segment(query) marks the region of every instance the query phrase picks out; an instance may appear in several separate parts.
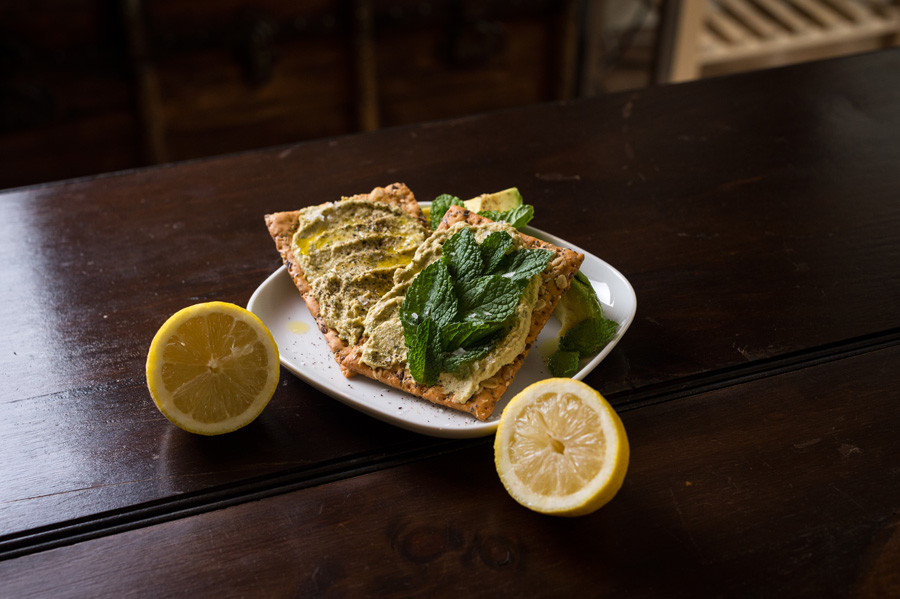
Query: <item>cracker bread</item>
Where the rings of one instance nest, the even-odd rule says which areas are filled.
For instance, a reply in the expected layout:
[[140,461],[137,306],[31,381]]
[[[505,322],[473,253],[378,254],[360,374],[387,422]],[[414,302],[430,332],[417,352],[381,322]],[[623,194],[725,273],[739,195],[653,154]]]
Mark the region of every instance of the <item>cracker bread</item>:
[[[374,369],[361,361],[362,355],[361,346],[364,340],[342,355],[342,366],[386,384],[440,405],[467,412],[481,421],[487,420],[493,412],[499,400],[509,387],[535,341],[584,260],[584,255],[520,233],[528,248],[544,248],[554,253],[546,270],[542,273],[537,303],[532,314],[532,320],[524,351],[510,363],[501,367],[497,374],[482,383],[482,387],[465,403],[456,402],[439,386],[425,386],[415,381],[408,368]],[[492,221],[462,207],[451,206],[442,220],[440,228],[446,228],[459,221],[464,221],[473,225]]]
[[[302,270],[292,256],[291,248],[293,237],[298,228],[298,218],[301,210],[296,210],[265,215],[265,220],[269,232],[295,285],[299,291],[325,339],[343,374],[350,378],[354,373],[342,364],[350,348],[340,337],[336,330],[326,324],[320,316],[320,312],[318,299],[312,295],[310,286]],[[368,194],[357,194],[350,199],[366,199],[382,202],[400,207],[406,212],[419,220],[426,232],[431,230],[411,190],[404,183],[395,183],[383,188],[377,187]]]

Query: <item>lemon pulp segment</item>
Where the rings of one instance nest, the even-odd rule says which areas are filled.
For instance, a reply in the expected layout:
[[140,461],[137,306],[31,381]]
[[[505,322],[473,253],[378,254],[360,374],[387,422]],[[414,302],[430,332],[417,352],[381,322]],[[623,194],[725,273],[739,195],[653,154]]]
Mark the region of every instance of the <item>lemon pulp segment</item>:
[[606,444],[597,413],[584,405],[576,396],[569,394],[543,394],[533,403],[524,408],[511,436],[509,450],[514,472],[523,483],[536,493],[553,496],[569,495],[581,489],[598,474],[603,465],[606,451]]

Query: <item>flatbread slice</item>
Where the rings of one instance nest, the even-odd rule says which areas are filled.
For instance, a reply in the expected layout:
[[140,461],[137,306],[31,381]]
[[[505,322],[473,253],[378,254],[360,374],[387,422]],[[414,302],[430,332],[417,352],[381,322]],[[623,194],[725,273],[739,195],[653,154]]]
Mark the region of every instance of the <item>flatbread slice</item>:
[[[362,355],[361,347],[363,340],[343,355],[342,366],[398,389],[440,405],[469,413],[479,420],[484,421],[490,417],[500,399],[509,387],[540,332],[550,317],[584,259],[584,255],[520,233],[523,240],[530,249],[543,248],[555,253],[541,277],[541,283],[524,351],[510,363],[503,366],[497,374],[483,382],[480,389],[465,403],[456,402],[439,386],[426,386],[415,381],[407,366],[388,369],[374,369],[361,361]],[[451,206],[442,220],[440,228],[446,228],[460,221],[473,225],[492,221],[459,206]]]
[[[295,285],[298,289],[327,343],[343,374],[350,378],[354,373],[343,364],[350,347],[340,337],[337,331],[324,322],[320,315],[319,300],[312,294],[310,285],[301,268],[294,259],[291,248],[293,238],[298,228],[299,210],[266,214],[265,220],[269,232]],[[411,190],[404,183],[394,183],[385,187],[377,187],[367,194],[357,194],[350,199],[367,199],[397,206],[417,219],[426,231],[431,229]]]

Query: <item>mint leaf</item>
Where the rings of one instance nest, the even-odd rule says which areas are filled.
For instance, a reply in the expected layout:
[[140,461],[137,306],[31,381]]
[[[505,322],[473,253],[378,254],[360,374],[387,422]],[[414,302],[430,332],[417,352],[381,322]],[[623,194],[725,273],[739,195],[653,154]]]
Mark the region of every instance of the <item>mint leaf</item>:
[[453,322],[441,328],[441,333],[442,349],[446,352],[452,352],[462,348],[471,348],[484,339],[503,328],[503,323],[470,322]]
[[521,249],[504,256],[494,268],[490,270],[487,274],[499,275],[512,281],[523,288],[531,278],[545,269],[554,253],[544,249]]
[[521,291],[511,279],[500,276],[485,276],[472,281],[457,284],[459,321],[464,322],[487,323],[495,323],[504,321],[513,313],[520,299]]
[[453,283],[446,265],[443,261],[439,260],[432,263],[417,275],[407,291],[399,310],[399,316],[405,332],[407,327],[416,327],[427,319],[432,319],[440,328],[453,320],[457,313],[457,303],[456,296],[453,292]]
[[433,200],[430,210],[430,225],[432,230],[436,230],[440,224],[443,217],[451,205],[465,206],[463,202],[459,197],[448,194],[442,194]]
[[619,325],[614,321],[603,317],[592,317],[584,320],[571,329],[559,340],[559,350],[577,352],[582,357],[595,353],[604,347],[608,342],[614,338]]
[[404,326],[404,337],[407,348],[407,360],[411,374],[416,381],[429,386],[435,384],[443,366],[442,362],[440,344],[440,331],[434,320],[426,318],[420,324],[410,327]]
[[446,265],[443,261],[439,260],[434,262],[420,272],[412,282],[399,309],[399,316],[404,332],[404,339],[407,349],[407,360],[411,374],[416,381],[429,386],[435,384],[442,367],[442,355],[440,329],[451,322],[457,314],[457,300],[453,290],[453,282]]
[[410,284],[399,310],[410,373],[417,382],[428,385],[435,384],[441,372],[456,372],[461,365],[485,357],[507,332],[510,318],[514,315],[528,280],[544,269],[553,254],[546,250],[519,250],[508,253],[514,242],[511,236],[504,232],[491,233],[479,246],[472,229],[464,228],[443,243],[442,257],[422,270]]
[[478,214],[497,222],[505,222],[518,229],[523,227],[529,223],[534,217],[534,205],[524,204],[507,211],[480,211]]
[[442,252],[442,260],[447,263],[450,274],[459,282],[471,280],[481,275],[484,268],[481,251],[473,233],[470,228],[464,227],[444,242]]
[[495,231],[487,236],[483,241],[480,247],[480,250],[485,272],[491,272],[501,261],[513,244],[513,238],[507,233],[503,231]]
[[462,364],[480,359],[486,356],[493,349],[496,339],[491,339],[470,349],[463,349],[450,353],[444,353],[442,361],[442,370],[448,372],[456,372]]
[[548,363],[549,370],[554,377],[571,377],[578,372],[579,366],[580,356],[577,351],[568,351],[558,350],[550,356]]

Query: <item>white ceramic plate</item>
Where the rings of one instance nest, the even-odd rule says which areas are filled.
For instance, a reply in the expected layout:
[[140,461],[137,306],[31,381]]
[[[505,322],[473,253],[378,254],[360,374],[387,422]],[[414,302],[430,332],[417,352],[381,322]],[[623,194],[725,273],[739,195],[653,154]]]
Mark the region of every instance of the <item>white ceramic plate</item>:
[[[280,351],[281,362],[284,367],[319,390],[348,405],[381,420],[412,431],[437,437],[464,438],[486,436],[495,433],[500,415],[508,400],[531,383],[550,377],[545,361],[556,348],[560,324],[554,316],[548,321],[512,384],[487,422],[481,422],[464,413],[439,406],[362,376],[347,379],[342,375],[314,321],[283,265],[266,279],[250,298],[248,309],[262,319],[273,335]],[[530,227],[521,229],[527,234],[586,255],[581,270],[591,281],[604,308],[606,317],[620,323],[615,338],[596,355],[583,361],[583,366],[573,378],[581,379],[594,369],[612,350],[628,329],[636,313],[636,296],[628,280],[614,268],[599,258],[561,239]]]

